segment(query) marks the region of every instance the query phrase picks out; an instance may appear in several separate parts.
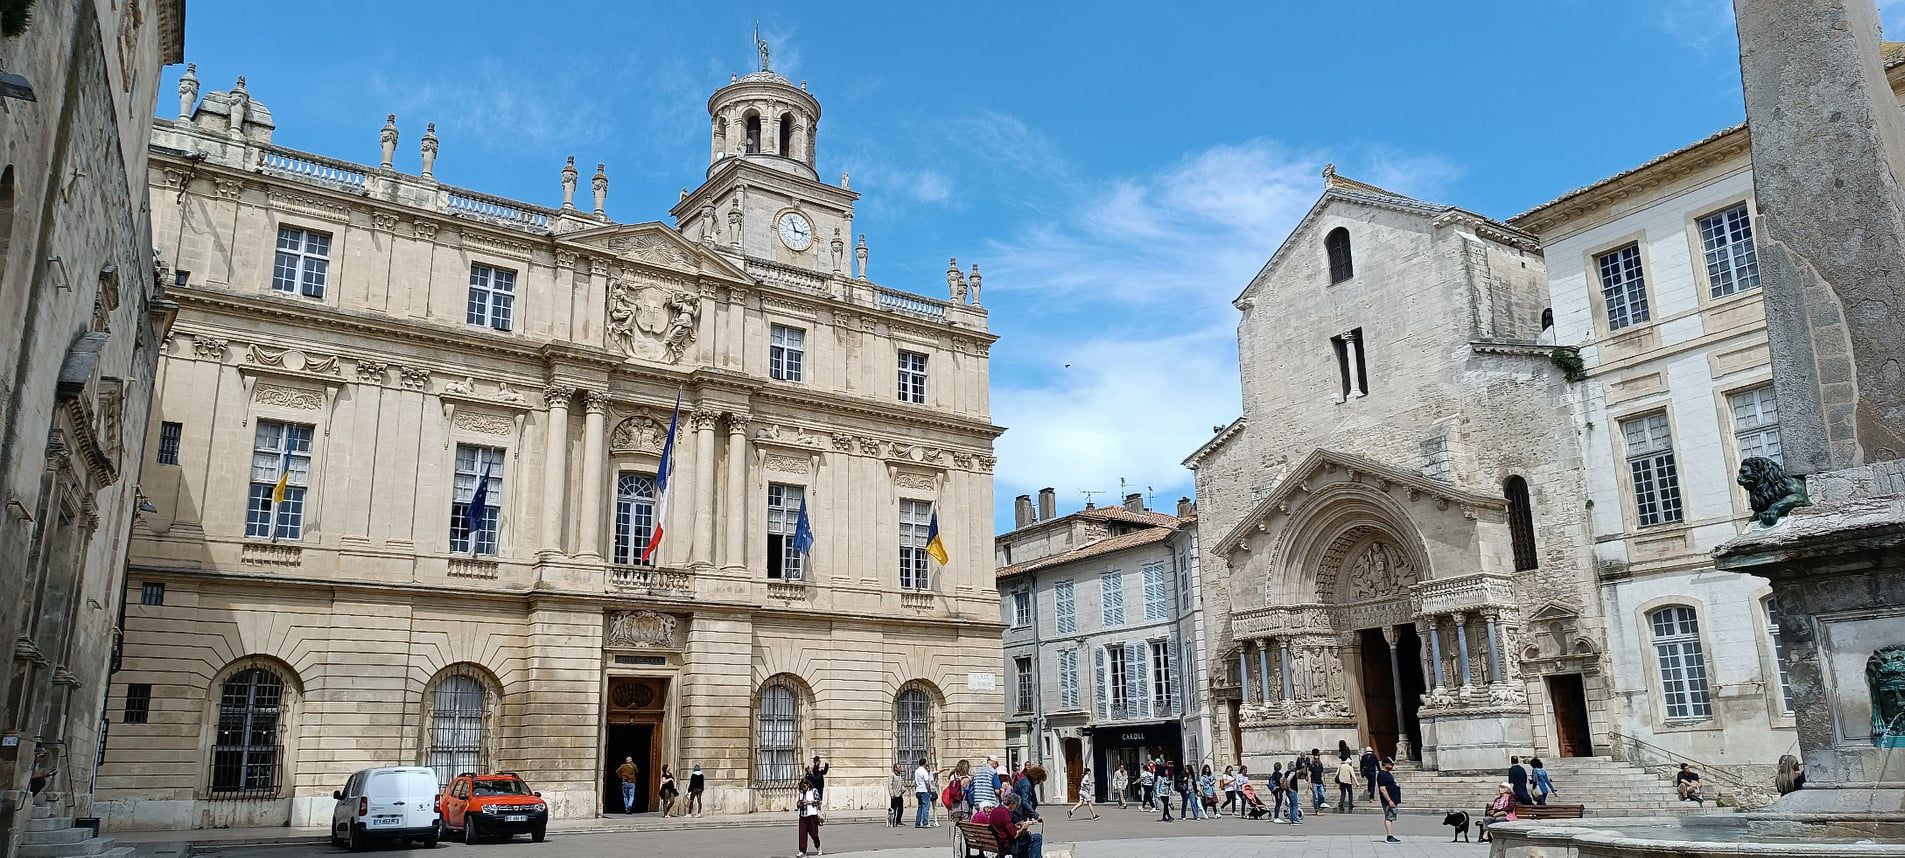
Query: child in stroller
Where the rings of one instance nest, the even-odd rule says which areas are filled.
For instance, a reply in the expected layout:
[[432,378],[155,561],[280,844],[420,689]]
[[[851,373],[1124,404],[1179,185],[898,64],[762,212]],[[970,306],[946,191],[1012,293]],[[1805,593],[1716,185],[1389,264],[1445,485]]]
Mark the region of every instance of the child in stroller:
[[1261,798],[1256,794],[1254,784],[1246,783],[1241,792],[1243,802],[1249,819],[1260,819],[1267,815],[1270,811]]

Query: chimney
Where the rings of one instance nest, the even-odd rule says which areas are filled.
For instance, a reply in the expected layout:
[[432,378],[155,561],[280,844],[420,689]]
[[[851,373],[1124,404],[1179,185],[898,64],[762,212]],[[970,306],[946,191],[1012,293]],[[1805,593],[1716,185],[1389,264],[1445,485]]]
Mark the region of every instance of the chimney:
[[1180,497],[1177,503],[1177,517],[1184,518],[1194,515],[1196,511],[1195,505],[1189,497]]
[[1043,521],[1056,518],[1056,501],[1054,488],[1049,487],[1040,489],[1038,493],[1037,510],[1038,520]]
[[1035,515],[1031,496],[1023,494],[1016,497],[1014,506],[1015,520],[1015,528],[1023,528],[1035,522]]
[[1131,512],[1141,512],[1145,511],[1144,500],[1142,493],[1130,493],[1125,495],[1123,505],[1124,509]]

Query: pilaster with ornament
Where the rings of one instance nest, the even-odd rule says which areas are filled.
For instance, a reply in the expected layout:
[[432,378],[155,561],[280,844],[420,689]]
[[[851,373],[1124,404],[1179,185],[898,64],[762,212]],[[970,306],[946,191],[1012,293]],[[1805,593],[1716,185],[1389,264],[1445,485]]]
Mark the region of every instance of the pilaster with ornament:
[[748,444],[747,435],[751,418],[747,412],[731,411],[724,414],[728,431],[726,459],[727,467],[725,494],[723,501],[725,536],[720,564],[723,570],[738,574],[747,568],[747,530],[748,510],[746,469]]
[[696,433],[693,454],[695,479],[690,490],[694,492],[694,514],[691,535],[690,565],[698,570],[711,568],[714,538],[715,431],[722,415],[718,409],[698,405],[690,414],[690,424]]
[[545,412],[544,418],[545,454],[543,482],[541,537],[541,553],[550,556],[557,556],[563,553],[563,525],[567,494],[569,407],[575,388],[551,383],[543,389]]
[[579,542],[577,556],[598,562],[602,559],[601,544],[601,528],[603,516],[604,470],[608,454],[605,421],[609,403],[608,393],[598,390],[587,390],[582,393],[585,411],[582,474],[582,494],[579,509]]

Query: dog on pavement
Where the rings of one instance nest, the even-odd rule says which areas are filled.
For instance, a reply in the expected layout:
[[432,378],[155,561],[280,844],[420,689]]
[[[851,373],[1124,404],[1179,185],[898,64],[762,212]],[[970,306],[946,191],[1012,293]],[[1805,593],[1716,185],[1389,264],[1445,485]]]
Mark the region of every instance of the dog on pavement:
[[1452,827],[1455,831],[1455,835],[1450,842],[1469,841],[1470,816],[1466,811],[1452,810],[1446,814],[1442,824]]

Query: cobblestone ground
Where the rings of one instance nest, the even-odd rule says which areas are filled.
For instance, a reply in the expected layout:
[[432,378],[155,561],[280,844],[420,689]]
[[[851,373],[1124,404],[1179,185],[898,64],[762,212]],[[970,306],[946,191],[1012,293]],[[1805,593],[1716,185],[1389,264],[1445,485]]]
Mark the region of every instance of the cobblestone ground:
[[[1370,812],[1311,815],[1301,827],[1228,819],[1161,824],[1148,814],[1112,809],[1096,820],[1066,820],[1062,809],[1046,808],[1048,856],[1067,844],[1075,844],[1074,858],[1156,858],[1167,855],[1185,858],[1246,858],[1295,855],[1321,858],[1485,858],[1487,845],[1449,842],[1451,831],[1436,824],[1440,816],[1407,815],[1397,825],[1403,844],[1383,843],[1380,815]],[[593,856],[640,855],[667,858],[775,858],[794,855],[796,831],[792,821],[779,827],[645,831],[636,833],[551,833],[546,843],[535,844],[522,837],[510,844],[445,844],[432,852],[386,847],[369,854],[457,858],[464,855],[498,856],[519,852],[530,858],[589,858]],[[888,828],[879,823],[830,824],[822,831],[827,855],[872,858],[943,858],[951,854],[947,829]],[[274,848],[238,848],[196,853],[267,858],[300,858],[343,853],[326,845]],[[167,854],[142,850],[143,855]]]

